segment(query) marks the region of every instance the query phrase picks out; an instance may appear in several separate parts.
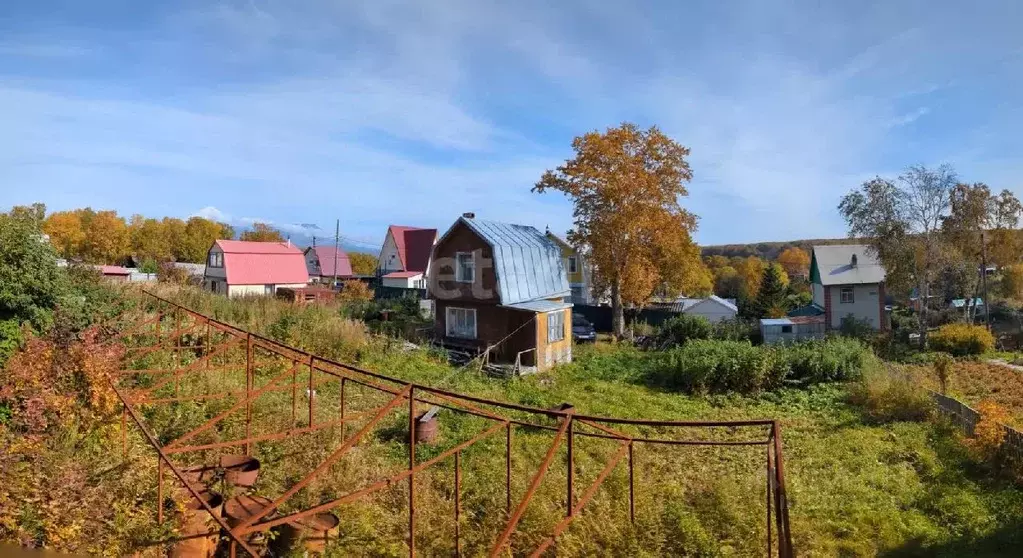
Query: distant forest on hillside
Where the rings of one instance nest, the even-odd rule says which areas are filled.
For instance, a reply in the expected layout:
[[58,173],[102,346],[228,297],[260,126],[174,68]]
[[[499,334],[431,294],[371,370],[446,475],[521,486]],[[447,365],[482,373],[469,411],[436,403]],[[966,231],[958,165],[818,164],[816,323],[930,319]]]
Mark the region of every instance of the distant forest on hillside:
[[743,258],[755,256],[768,261],[775,261],[781,252],[791,247],[796,247],[804,250],[807,254],[811,253],[812,245],[835,245],[860,243],[860,240],[853,238],[840,238],[838,239],[810,239],[787,241],[751,243],[747,244],[736,244],[714,245],[701,247],[701,253],[703,257],[714,256],[723,256],[727,258],[739,257]]

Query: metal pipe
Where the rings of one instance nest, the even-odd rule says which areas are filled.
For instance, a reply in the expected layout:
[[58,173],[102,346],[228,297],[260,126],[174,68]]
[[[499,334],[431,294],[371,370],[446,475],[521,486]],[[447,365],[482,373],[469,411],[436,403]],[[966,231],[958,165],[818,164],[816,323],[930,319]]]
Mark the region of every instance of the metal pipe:
[[341,378],[340,393],[340,416],[342,421],[341,430],[341,439],[343,440],[345,436],[346,432],[346,424],[344,423],[345,413],[345,395],[347,378]]
[[308,387],[308,425],[313,427],[314,421],[314,357],[310,355],[308,363],[309,370]]
[[455,554],[456,558],[460,556],[460,469],[460,457],[461,451],[454,453],[454,496],[455,518]]
[[293,360],[292,373],[292,404],[291,413],[293,426],[297,425],[297,374],[298,362]]
[[630,522],[635,525],[635,503],[634,480],[634,442],[630,440],[628,448],[629,485],[629,500]]
[[158,465],[157,502],[157,521],[159,525],[163,525],[163,472],[164,464],[162,458],[157,454]]
[[511,488],[512,469],[511,465],[512,447],[512,425],[509,421],[506,431],[506,514],[511,514],[511,505],[512,499]]
[[[246,398],[245,402],[246,412],[246,438],[251,438],[251,433],[252,408],[251,404],[252,398],[251,394],[252,386],[252,364],[253,348],[251,334],[247,336],[246,345]],[[251,444],[245,443],[245,453],[251,456]]]
[[574,483],[574,458],[573,454],[574,424],[573,417],[568,416],[567,445],[567,457],[566,461],[567,473],[566,504],[566,517],[571,517],[574,503],[573,485]]
[[505,528],[489,555],[493,558],[500,554],[525,511],[526,507],[545,476],[560,444],[563,437],[571,422],[566,418],[551,444],[539,469],[533,478],[525,495],[510,518]]
[[769,446],[766,451],[767,483],[766,497],[767,509],[767,555],[770,558],[772,554],[772,529],[771,525],[772,515],[771,511],[772,503],[772,497],[771,493],[773,489],[771,449]]
[[409,505],[408,532],[409,556],[414,558],[415,554],[415,545],[414,530],[415,526],[414,483],[415,453],[416,444],[415,427],[415,408],[414,387],[410,387],[409,392],[409,467],[410,473],[408,477]]

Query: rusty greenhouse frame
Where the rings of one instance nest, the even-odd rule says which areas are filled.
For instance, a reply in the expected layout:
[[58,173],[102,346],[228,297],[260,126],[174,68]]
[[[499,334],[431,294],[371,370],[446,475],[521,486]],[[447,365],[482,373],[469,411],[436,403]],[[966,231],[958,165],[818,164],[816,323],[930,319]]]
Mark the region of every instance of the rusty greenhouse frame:
[[[695,446],[764,446],[767,536],[764,547],[768,556],[793,557],[785,483],[781,430],[777,420],[710,421],[668,421],[580,415],[569,405],[549,410],[481,398],[397,379],[320,357],[217,320],[146,291],[141,306],[156,310],[152,317],[132,309],[112,319],[105,328],[110,332],[103,344],[120,343],[140,334],[156,338],[152,345],[125,345],[125,363],[163,350],[171,354],[171,368],[134,370],[122,365],[109,383],[122,404],[121,443],[125,460],[128,456],[127,423],[130,418],[157,456],[157,522],[164,523],[164,469],[168,469],[188,496],[219,525],[221,536],[228,538],[232,557],[238,549],[256,557],[258,551],[248,543],[248,536],[332,509],[406,480],[408,489],[408,553],[414,557],[417,514],[415,507],[415,475],[443,461],[454,458],[454,554],[460,555],[460,488],[462,452],[476,443],[503,433],[505,438],[506,521],[488,555],[498,556],[510,548],[510,539],[563,444],[566,449],[565,514],[539,546],[526,554],[541,557],[583,510],[620,462],[627,461],[630,521],[636,522],[634,452],[636,445]],[[288,438],[340,425],[342,445],[333,450],[311,471],[265,507],[233,526],[200,495],[200,489],[186,477],[186,470],[171,458],[175,455],[221,448],[242,447],[248,455],[254,443]],[[404,405],[408,405],[408,466],[404,470],[340,497],[287,515],[271,515],[368,435],[391,412]],[[416,403],[486,419],[494,424],[475,436],[419,463],[416,459]],[[233,405],[198,427],[163,444],[141,416],[140,407],[199,400],[232,399]],[[553,432],[553,440],[517,504],[512,497],[512,440],[515,427]],[[231,371],[223,356],[233,349],[245,349],[245,390],[181,396],[178,387],[185,375]],[[576,496],[574,447],[576,437],[596,438],[617,442],[617,448],[593,482]],[[631,436],[615,427],[671,428],[759,428],[765,437],[737,440],[681,440]],[[253,402],[268,391],[291,392],[291,428],[267,434],[252,435]],[[213,429],[229,417],[243,412],[245,420],[245,438],[219,442],[187,445],[195,436]],[[339,382],[340,404],[334,420],[314,422],[314,389],[326,382]],[[388,396],[387,402],[371,411],[346,415],[345,391],[351,384]],[[257,352],[285,360],[290,366],[257,389],[254,384]],[[300,426],[297,406],[298,370],[308,370],[308,410],[308,425]],[[124,379],[142,374],[155,378],[150,386],[129,390],[120,385]],[[346,437],[346,425],[357,419],[369,419],[363,426]],[[174,397],[154,397],[155,391],[174,385]],[[192,350],[197,359],[181,367],[181,353]],[[181,342],[185,334],[191,335],[191,346]],[[160,326],[170,316],[174,328]],[[482,407],[500,408],[508,417]],[[517,418],[514,414],[529,416],[533,421]],[[314,382],[314,372],[325,379]]]

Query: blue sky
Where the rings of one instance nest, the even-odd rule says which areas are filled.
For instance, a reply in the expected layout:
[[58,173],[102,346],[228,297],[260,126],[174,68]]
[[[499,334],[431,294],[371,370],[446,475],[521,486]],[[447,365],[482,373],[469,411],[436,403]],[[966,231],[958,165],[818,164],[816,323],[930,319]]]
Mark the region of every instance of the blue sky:
[[704,244],[842,236],[845,228],[834,208],[842,194],[875,174],[891,175],[910,164],[954,163],[963,179],[1023,193],[1023,3],[1014,1],[767,2],[457,1],[399,2],[311,1],[169,2],[103,1],[32,2],[11,0],[0,3],[0,207],[42,201],[54,210],[86,206],[157,216],[203,214],[242,224],[258,218],[286,228],[303,223],[320,225],[328,235],[339,217],[345,237],[380,243],[388,223],[446,227],[464,210],[482,217],[565,230],[571,225],[571,206],[559,195],[529,193],[540,173],[569,157],[572,136],[627,121],[658,126],[690,149],[694,180],[684,204],[701,217],[697,240]]

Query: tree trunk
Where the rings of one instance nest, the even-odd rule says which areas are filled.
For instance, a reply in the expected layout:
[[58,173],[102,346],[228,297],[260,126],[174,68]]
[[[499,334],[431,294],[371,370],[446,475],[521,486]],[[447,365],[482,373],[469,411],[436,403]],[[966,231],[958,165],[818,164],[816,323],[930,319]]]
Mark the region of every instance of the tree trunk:
[[624,313],[620,290],[620,279],[612,280],[611,291],[612,323],[612,332],[616,339],[621,339],[624,335],[624,324],[625,326]]

